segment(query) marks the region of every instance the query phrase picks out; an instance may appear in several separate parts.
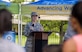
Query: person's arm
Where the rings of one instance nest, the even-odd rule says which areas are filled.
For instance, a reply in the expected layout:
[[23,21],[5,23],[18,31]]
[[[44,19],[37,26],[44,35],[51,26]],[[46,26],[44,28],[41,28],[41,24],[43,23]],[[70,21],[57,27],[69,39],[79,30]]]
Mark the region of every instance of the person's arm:
[[67,31],[64,36],[64,41],[68,40],[70,38],[76,34],[75,30],[74,32],[73,30],[70,22],[69,21]]
[[25,27],[24,32],[25,36],[29,36],[29,35],[33,29],[31,26],[30,27],[28,23]]
[[43,27],[40,23],[40,30],[43,31],[44,31]]
[[76,52],[75,42],[71,39],[67,40],[63,45],[63,47],[62,52]]

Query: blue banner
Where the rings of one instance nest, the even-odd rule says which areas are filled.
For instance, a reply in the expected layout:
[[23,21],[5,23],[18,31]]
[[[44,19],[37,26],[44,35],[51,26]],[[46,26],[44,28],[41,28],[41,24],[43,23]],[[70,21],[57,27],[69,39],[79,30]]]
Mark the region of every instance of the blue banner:
[[73,5],[74,4],[79,0],[41,0],[37,2],[33,2],[28,5],[62,5],[60,4],[64,5],[65,4],[70,5],[68,4]]

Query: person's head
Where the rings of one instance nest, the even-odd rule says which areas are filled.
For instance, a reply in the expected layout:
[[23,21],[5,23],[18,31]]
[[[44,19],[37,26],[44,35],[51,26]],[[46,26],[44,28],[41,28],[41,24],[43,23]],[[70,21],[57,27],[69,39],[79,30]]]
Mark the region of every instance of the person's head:
[[31,13],[31,18],[32,22],[37,22],[39,15],[38,17],[38,13],[34,12]]
[[9,31],[12,30],[12,14],[6,9],[1,9],[0,12],[0,35],[2,35],[5,31]]
[[82,29],[82,1],[78,2],[74,5],[72,9],[71,16],[70,21],[71,19],[71,24],[74,30],[78,33],[80,33],[80,32]]

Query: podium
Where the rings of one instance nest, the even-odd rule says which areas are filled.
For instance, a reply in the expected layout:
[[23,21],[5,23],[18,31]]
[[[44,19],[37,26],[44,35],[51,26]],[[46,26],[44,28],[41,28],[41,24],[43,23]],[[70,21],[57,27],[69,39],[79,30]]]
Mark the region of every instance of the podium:
[[40,32],[42,31],[37,32],[33,31],[35,32],[31,32],[32,38],[33,36],[32,43],[32,47],[33,45],[32,50],[32,52],[43,52],[42,48],[46,45],[47,45],[48,41],[48,36],[52,33],[50,32]]

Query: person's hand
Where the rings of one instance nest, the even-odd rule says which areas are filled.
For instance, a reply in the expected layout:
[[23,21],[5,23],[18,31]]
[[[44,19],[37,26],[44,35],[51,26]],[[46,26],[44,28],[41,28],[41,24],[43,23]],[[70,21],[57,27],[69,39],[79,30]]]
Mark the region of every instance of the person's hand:
[[44,30],[41,26],[40,31],[44,31]]
[[30,28],[30,30],[34,31],[34,29],[31,25]]

